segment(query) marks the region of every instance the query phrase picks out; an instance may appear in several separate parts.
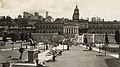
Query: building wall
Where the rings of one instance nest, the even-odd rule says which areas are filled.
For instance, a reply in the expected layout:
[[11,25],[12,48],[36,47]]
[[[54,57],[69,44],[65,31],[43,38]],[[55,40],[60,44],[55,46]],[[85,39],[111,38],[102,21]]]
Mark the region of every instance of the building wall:
[[36,32],[39,33],[55,33],[62,34],[63,32],[63,23],[49,22],[39,22],[41,23],[37,23],[36,26]]
[[113,34],[114,34],[116,29],[120,29],[120,23],[118,22],[89,22],[88,28],[89,26],[89,28],[87,32],[90,33],[97,33],[101,34],[102,32],[102,34],[108,32],[106,33]]

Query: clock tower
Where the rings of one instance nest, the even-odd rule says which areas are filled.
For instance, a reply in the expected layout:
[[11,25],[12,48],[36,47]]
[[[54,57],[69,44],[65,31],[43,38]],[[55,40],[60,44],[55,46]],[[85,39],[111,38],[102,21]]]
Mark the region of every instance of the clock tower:
[[78,21],[79,19],[79,10],[77,4],[75,10],[74,8],[74,13],[72,17],[73,20]]

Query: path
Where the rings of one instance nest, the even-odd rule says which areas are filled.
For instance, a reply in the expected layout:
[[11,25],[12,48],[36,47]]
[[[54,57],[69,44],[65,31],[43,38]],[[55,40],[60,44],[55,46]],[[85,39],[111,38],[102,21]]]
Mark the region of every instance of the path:
[[104,54],[103,53],[99,53],[94,51],[88,51],[84,48],[80,46],[72,46],[70,50],[69,51],[65,51],[62,55],[63,56],[59,56],[56,58],[56,62],[49,62],[45,65],[52,67],[108,67],[108,64],[106,63],[106,59],[110,59],[114,57],[108,56],[104,56]]

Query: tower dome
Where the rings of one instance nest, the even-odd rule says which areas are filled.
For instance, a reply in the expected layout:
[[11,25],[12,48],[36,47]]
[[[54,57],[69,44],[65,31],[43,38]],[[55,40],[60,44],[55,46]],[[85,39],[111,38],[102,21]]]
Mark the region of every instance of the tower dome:
[[74,8],[74,13],[72,17],[73,20],[79,20],[79,10],[77,4],[75,10]]

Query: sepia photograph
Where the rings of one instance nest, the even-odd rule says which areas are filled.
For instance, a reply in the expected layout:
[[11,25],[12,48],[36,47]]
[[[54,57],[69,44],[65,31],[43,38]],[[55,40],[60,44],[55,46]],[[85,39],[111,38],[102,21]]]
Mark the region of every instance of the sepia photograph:
[[120,67],[120,0],[0,0],[0,67]]

